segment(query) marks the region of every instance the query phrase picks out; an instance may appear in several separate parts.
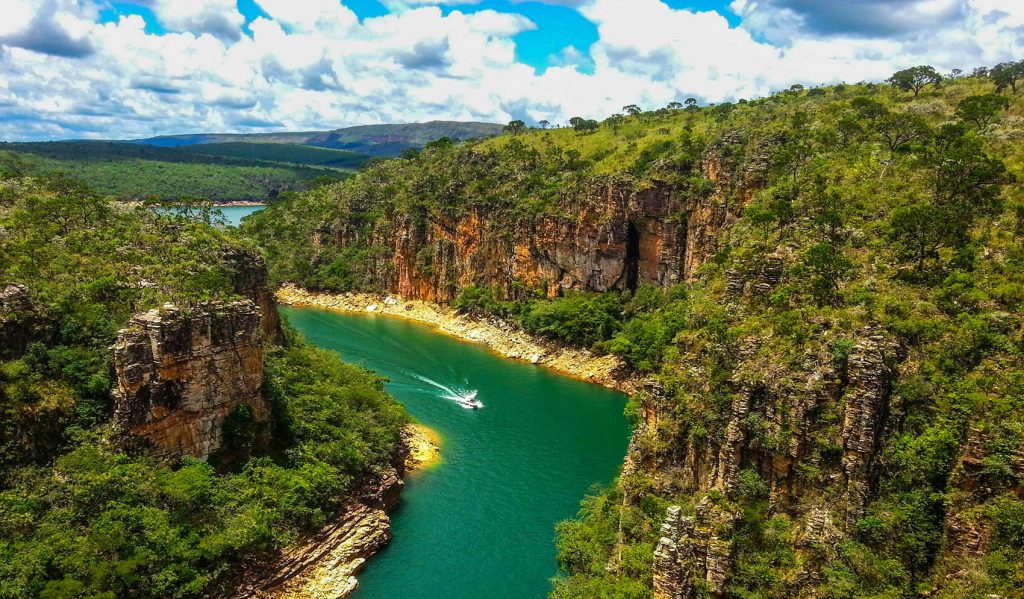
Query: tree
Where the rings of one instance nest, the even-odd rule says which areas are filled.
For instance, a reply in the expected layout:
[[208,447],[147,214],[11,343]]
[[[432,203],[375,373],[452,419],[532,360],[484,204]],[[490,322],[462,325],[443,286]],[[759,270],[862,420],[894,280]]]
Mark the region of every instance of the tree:
[[670,110],[679,110],[683,108],[683,104],[677,101],[673,101],[668,104],[667,107]]
[[538,124],[541,128],[545,130],[549,128],[551,124],[550,121],[546,120],[540,120]]
[[873,122],[872,128],[887,145],[892,154],[915,142],[922,141],[927,138],[929,131],[928,126],[924,118],[916,114],[900,112],[887,112]]
[[698,109],[698,104],[696,98],[690,97],[685,100],[685,104],[686,110],[690,111],[694,111]]
[[903,112],[892,112],[878,102],[864,97],[858,97],[851,102],[851,106],[855,109],[862,118],[868,121],[868,129],[876,133],[881,140],[886,143],[892,153],[902,149],[911,143],[925,139],[929,131],[926,121],[920,115]]
[[919,66],[899,71],[887,80],[888,83],[904,91],[913,91],[915,97],[919,95],[920,91],[928,84],[937,84],[941,82],[942,77],[932,66]]
[[612,127],[613,131],[617,134],[621,126],[625,120],[625,117],[621,114],[615,114],[605,119],[607,124]]
[[623,107],[623,112],[631,116],[635,116],[642,113],[642,109],[638,105],[632,104]]
[[513,135],[517,135],[521,133],[527,129],[525,122],[521,120],[513,120],[506,125],[503,130],[508,133],[512,133]]
[[838,302],[840,285],[847,278],[854,267],[853,263],[843,255],[841,248],[831,242],[823,241],[811,247],[804,256],[803,266],[810,272],[809,285],[810,291],[819,307],[830,305],[834,305]]
[[1018,80],[1024,77],[1024,60],[1014,62],[1009,62],[998,64],[990,70],[989,74],[996,86],[997,91],[1002,92],[1008,87],[1012,89],[1012,93],[1016,94]]
[[574,117],[568,122],[576,132],[586,133],[598,130],[599,124],[596,120],[589,119],[585,119],[581,117]]
[[979,129],[986,128],[1000,112],[1010,107],[1010,100],[997,94],[971,95],[961,100],[956,109],[956,116],[963,121],[974,123]]

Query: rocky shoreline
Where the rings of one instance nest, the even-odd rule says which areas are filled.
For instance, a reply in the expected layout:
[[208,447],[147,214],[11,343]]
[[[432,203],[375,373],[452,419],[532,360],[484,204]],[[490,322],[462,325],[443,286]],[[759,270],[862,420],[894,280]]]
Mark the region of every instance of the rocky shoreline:
[[370,558],[386,546],[392,539],[390,517],[386,514],[397,506],[404,483],[400,476],[438,463],[440,456],[439,437],[437,433],[419,424],[409,424],[402,432],[402,445],[398,465],[404,467],[404,474],[391,467],[384,470],[354,499],[346,503],[339,516],[318,532],[285,549],[273,559],[251,564],[237,577],[240,583],[214,596],[259,599],[341,599],[355,592],[359,585],[357,577]]
[[581,380],[597,384],[629,394],[638,390],[639,382],[629,374],[627,368],[620,358],[612,355],[598,356],[585,349],[567,347],[534,337],[503,322],[478,319],[437,304],[416,300],[405,300],[397,296],[360,293],[337,294],[313,292],[291,285],[285,285],[276,291],[276,299],[281,304],[304,307],[312,307],[348,313],[381,314],[403,318],[433,326],[439,331],[462,340],[481,344],[498,354],[507,358],[529,362]]

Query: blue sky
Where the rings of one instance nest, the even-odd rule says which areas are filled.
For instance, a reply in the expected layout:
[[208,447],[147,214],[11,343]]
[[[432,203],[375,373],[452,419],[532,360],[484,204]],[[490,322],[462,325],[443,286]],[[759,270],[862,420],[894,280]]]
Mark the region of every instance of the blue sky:
[[444,119],[501,122],[512,120],[564,122],[573,116],[604,118],[635,102],[650,109],[690,97],[709,103],[764,96],[797,83],[808,86],[850,81],[881,81],[897,69],[928,63],[942,70],[980,66],[1024,57],[1024,3],[1019,0],[858,0],[854,11],[849,0],[5,0],[0,24],[0,139],[119,138],[201,131],[256,131],[328,129],[358,124]]

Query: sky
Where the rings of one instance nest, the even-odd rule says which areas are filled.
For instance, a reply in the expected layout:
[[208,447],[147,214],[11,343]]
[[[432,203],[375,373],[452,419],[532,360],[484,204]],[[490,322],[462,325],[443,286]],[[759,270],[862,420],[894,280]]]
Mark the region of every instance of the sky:
[[797,83],[807,86],[844,82],[881,81],[898,69],[929,63],[944,72],[1024,58],[1024,0],[0,0],[0,139],[10,141],[93,138],[123,139],[192,132],[247,132],[333,129],[351,125],[441,120],[565,122],[572,117],[605,118],[631,103],[650,109],[693,96],[703,104],[766,96]]

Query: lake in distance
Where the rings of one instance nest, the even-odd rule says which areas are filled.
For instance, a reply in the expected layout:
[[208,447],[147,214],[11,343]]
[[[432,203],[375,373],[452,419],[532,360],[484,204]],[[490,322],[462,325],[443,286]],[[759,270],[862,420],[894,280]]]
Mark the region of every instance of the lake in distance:
[[[576,515],[581,500],[594,485],[609,485],[620,468],[631,433],[623,413],[625,395],[563,376],[543,368],[502,358],[482,347],[454,339],[418,323],[387,316],[337,313],[313,309],[284,307],[281,312],[313,345],[337,351],[346,361],[363,366],[389,378],[387,388],[418,421],[438,432],[442,438],[442,460],[438,466],[408,476],[400,507],[392,513],[394,540],[368,563],[353,599],[418,599],[545,598],[556,573],[554,524]],[[476,391],[485,408],[469,411],[448,398]]]

